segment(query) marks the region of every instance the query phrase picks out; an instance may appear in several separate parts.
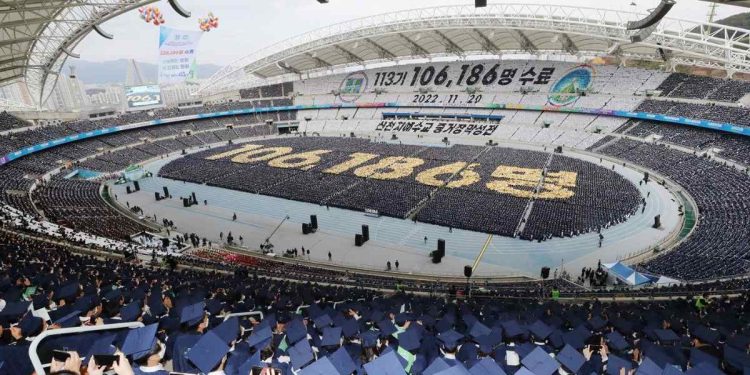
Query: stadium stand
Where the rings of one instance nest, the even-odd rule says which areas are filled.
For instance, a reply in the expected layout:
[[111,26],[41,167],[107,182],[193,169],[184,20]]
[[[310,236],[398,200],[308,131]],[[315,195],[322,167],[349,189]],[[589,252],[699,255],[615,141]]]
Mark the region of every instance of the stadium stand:
[[[29,346],[34,339],[63,328],[84,329],[115,323],[142,321],[144,327],[53,336],[39,340],[38,355],[41,363],[50,363],[54,372],[65,368],[77,374],[88,364],[81,359],[93,355],[112,354],[117,347],[120,362],[114,370],[138,373],[166,372],[166,367],[180,372],[242,374],[255,366],[279,368],[284,375],[303,368],[305,373],[325,365],[335,373],[383,374],[388,366],[407,366],[410,373],[421,374],[458,365],[482,374],[514,373],[520,371],[577,371],[617,373],[620,368],[633,369],[693,368],[700,373],[722,370],[738,374],[748,360],[747,349],[750,341],[743,332],[747,296],[734,298],[698,296],[693,300],[639,301],[638,305],[593,301],[580,304],[538,303],[532,300],[481,298],[463,302],[454,286],[446,295],[393,294],[360,287],[365,280],[346,280],[349,286],[290,281],[307,274],[304,268],[277,270],[265,263],[223,271],[205,271],[167,262],[164,269],[118,258],[103,259],[100,255],[78,255],[61,246],[1,231],[3,246],[0,263],[11,266],[3,272],[3,323],[18,324],[0,334],[4,370],[20,375],[33,372]],[[71,360],[56,361],[54,351],[63,350],[74,355]],[[277,275],[283,270],[290,280],[265,277],[266,267]],[[31,302],[11,302],[25,293]],[[682,343],[691,343],[694,348],[682,351]],[[27,311],[32,302],[36,312]]]
[[672,73],[659,85],[657,89],[662,91],[663,96],[679,98],[698,99],[703,99],[726,102],[736,102],[750,92],[750,83],[738,80],[722,79],[693,75],[682,73]]
[[[627,44],[611,44],[636,13],[544,4],[468,4],[372,15],[290,38],[229,63],[212,76],[171,90],[167,101],[127,97],[121,111],[98,105],[117,90],[91,88],[61,69],[92,26],[138,8],[146,23],[163,23],[152,1],[46,3],[41,16],[30,0],[4,6],[7,20],[0,47],[11,54],[0,66],[0,158],[0,375],[574,375],[737,375],[750,373],[750,146],[750,81],[666,72],[667,68],[747,78],[750,66],[739,49],[747,42],[747,30],[668,17]],[[372,248],[353,248],[340,239],[361,220],[375,227]],[[195,49],[160,51],[169,76],[180,77]],[[299,234],[299,210],[320,214],[324,230],[307,233]],[[173,37],[184,47],[191,35],[161,31],[160,47]],[[431,246],[445,238],[452,243],[445,263]],[[128,64],[128,81],[143,81],[134,62]],[[363,250],[386,269],[358,262]],[[172,0],[170,6],[187,19],[191,13]],[[145,190],[133,195],[129,189],[140,179]],[[109,40],[113,36],[95,25],[93,30]],[[50,103],[71,113],[50,113]]]
[[20,119],[5,111],[0,112],[0,130],[8,130],[12,129],[25,127],[30,126],[30,124]]
[[691,195],[698,205],[700,225],[696,228],[694,233],[672,251],[644,265],[650,271],[686,279],[697,279],[745,274],[748,270],[748,254],[750,250],[750,243],[746,240],[750,234],[749,216],[750,210],[743,197],[750,192],[747,173],[695,155],[671,149],[662,145],[655,145],[627,139],[621,139],[600,149],[601,153],[614,156],[659,172],[673,179]]

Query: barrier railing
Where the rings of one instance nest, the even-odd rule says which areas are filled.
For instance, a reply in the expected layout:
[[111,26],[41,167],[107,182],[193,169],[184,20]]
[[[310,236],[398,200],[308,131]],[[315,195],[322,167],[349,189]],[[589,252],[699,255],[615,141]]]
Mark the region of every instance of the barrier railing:
[[37,353],[37,349],[40,343],[48,337],[71,334],[78,334],[88,332],[112,330],[141,328],[145,325],[140,322],[128,322],[126,323],[120,323],[96,326],[84,327],[64,328],[48,330],[35,337],[32,341],[29,347],[28,353],[36,374],[45,374],[45,369],[51,365],[49,364],[42,364],[40,359]]

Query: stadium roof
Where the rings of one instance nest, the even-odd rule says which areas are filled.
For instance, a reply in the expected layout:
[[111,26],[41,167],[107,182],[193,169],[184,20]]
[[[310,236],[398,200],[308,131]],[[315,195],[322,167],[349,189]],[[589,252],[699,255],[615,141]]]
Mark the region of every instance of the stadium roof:
[[54,86],[58,74],[67,57],[74,56],[73,49],[97,25],[109,19],[145,4],[152,3],[157,0],[14,0],[0,2],[0,86],[24,80],[34,100],[38,105],[44,102]]
[[536,54],[563,53],[579,56],[618,55],[627,58],[665,59],[674,64],[687,64],[750,73],[749,47],[750,31],[721,25],[667,18],[642,32],[642,40],[633,42],[634,32],[626,30],[627,22],[644,18],[644,14],[603,9],[539,4],[494,4],[478,9],[472,5],[436,7],[395,12],[362,18],[322,28],[288,39],[246,56],[223,68],[201,85],[201,92],[205,94],[293,79],[310,74],[328,74],[350,68],[381,63],[395,63],[399,61],[444,56],[459,58],[471,55]]

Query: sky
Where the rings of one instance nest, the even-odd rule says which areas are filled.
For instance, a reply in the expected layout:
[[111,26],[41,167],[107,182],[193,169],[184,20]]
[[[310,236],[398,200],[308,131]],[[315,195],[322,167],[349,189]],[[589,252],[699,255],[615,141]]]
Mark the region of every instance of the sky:
[[[192,12],[192,17],[187,19],[175,13],[166,0],[153,3],[164,13],[167,26],[189,30],[198,30],[198,19],[211,12],[221,20],[219,28],[203,35],[198,49],[198,62],[202,64],[215,64],[223,66],[264,47],[317,28],[358,18],[400,10],[445,5],[473,4],[473,0],[332,0],[327,4],[320,4],[315,0],[179,0],[181,5]],[[101,27],[106,31],[115,35],[115,40],[107,40],[95,33],[89,34],[74,50],[85,60],[99,62],[131,57],[138,61],[155,63],[157,59],[158,37],[158,27],[144,22],[135,9],[107,22]],[[517,3],[533,3],[574,5],[584,7],[598,7],[626,11],[637,10],[644,13],[658,4],[659,0],[570,0],[562,1],[516,0]],[[710,3],[696,0],[678,0],[668,17],[700,21],[706,21]],[[727,5],[719,5],[716,20],[750,9]],[[489,3],[503,3],[498,0],[490,0]]]

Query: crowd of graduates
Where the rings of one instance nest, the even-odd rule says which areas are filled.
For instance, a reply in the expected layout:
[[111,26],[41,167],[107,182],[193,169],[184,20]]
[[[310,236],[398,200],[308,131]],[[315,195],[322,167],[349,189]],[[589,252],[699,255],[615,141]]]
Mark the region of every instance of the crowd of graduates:
[[[100,374],[109,369],[120,375],[166,374],[170,371],[192,374],[251,374],[271,367],[281,374],[539,374],[741,374],[750,364],[747,310],[750,306],[747,294],[732,297],[700,295],[696,299],[642,300],[631,303],[603,302],[593,298],[581,303],[558,303],[559,293],[554,288],[551,299],[455,298],[465,292],[431,296],[371,290],[333,283],[319,284],[264,277],[243,267],[227,272],[160,267],[135,261],[74,254],[66,247],[3,233],[0,260],[0,374],[33,374],[32,355],[43,363],[50,363],[53,374]],[[56,329],[69,328],[81,330],[125,322],[141,322],[143,327],[54,335]],[[40,340],[35,354],[28,354],[32,341],[41,334],[51,335]]]
[[650,169],[670,178],[682,187],[695,201],[698,211],[698,224],[691,235],[672,251],[649,262],[644,265],[647,270],[654,273],[689,280],[734,276],[747,273],[750,268],[746,260],[750,252],[750,206],[747,201],[747,197],[750,193],[750,176],[745,172],[707,158],[683,152],[664,145],[658,145],[627,139],[619,139],[598,151]]
[[[635,186],[617,173],[589,162],[547,152],[498,147],[468,146],[436,147],[369,142],[365,139],[322,137],[297,137],[256,141],[253,145],[291,149],[294,154],[318,149],[326,151],[316,165],[297,168],[274,168],[267,158],[257,157],[246,163],[241,156],[242,146],[237,145],[204,151],[171,161],[160,170],[159,175],[166,178],[210,185],[239,191],[257,193],[347,209],[376,211],[381,215],[405,218],[413,213],[415,220],[449,227],[542,241],[554,237],[570,237],[600,230],[624,221],[638,210],[641,198]],[[361,173],[361,169],[353,168],[340,173],[328,169],[348,161],[355,152],[373,154],[372,164],[384,157],[395,156],[415,160],[419,163],[400,172],[398,161],[369,173]],[[470,171],[447,169],[439,174],[440,181],[431,185],[423,184],[418,177],[421,172],[472,161]],[[523,218],[531,198],[535,203],[527,220]],[[573,176],[570,182],[556,177],[560,172]],[[527,228],[521,234],[516,231],[523,219]],[[449,177],[453,183],[461,179],[459,186],[450,186]],[[488,187],[494,182],[504,187]],[[442,182],[448,183],[448,187],[442,189]]]

